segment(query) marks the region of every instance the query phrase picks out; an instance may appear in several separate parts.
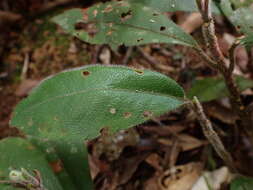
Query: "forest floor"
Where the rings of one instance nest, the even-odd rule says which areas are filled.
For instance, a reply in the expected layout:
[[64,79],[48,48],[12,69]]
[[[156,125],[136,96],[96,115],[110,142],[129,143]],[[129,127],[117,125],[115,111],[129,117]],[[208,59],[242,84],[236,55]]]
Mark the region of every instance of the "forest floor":
[[[23,17],[10,22],[0,21],[0,138],[22,135],[14,126],[9,126],[9,121],[13,110],[19,101],[26,97],[32,89],[43,79],[66,69],[83,66],[88,64],[121,65],[137,68],[144,68],[160,72],[173,78],[186,89],[189,89],[196,79],[207,77],[218,77],[217,73],[205,65],[191,49],[177,45],[155,44],[136,47],[120,47],[118,51],[113,51],[106,45],[91,45],[83,42],[65,33],[49,19],[68,8],[83,6],[76,2],[63,6],[44,11],[37,15],[32,11],[32,17],[21,12],[18,7],[10,7],[8,11],[14,11]],[[184,108],[164,115],[135,128],[113,135],[104,134],[90,142],[90,167],[97,189],[141,189],[154,190],[158,189],[169,190],[178,189],[183,190],[192,186],[204,171],[216,171],[211,175],[220,175],[219,179],[224,178],[222,182],[216,180],[221,189],[228,189],[229,179],[231,175],[204,136],[202,130],[193,113],[188,108]],[[232,109],[227,97],[203,103],[205,112],[212,122],[227,149],[233,153],[234,163],[242,174],[253,176],[253,170],[248,170],[253,167],[253,149],[248,146],[247,139],[241,137],[235,124],[238,119]],[[167,16],[169,16],[186,31],[201,41],[201,20],[188,18],[196,18],[195,13],[186,13],[178,12]],[[220,16],[216,16],[217,35],[223,52],[226,53],[233,40],[237,36],[236,32],[227,20]],[[253,76],[246,67],[249,59],[244,48],[240,47],[237,52],[237,62],[236,73],[249,78]],[[244,103],[248,105],[253,103],[253,89],[248,89],[241,93]],[[124,143],[115,145],[113,139],[120,135],[124,137]],[[34,3],[29,5],[28,11],[44,5]],[[0,10],[6,7],[0,4]]]

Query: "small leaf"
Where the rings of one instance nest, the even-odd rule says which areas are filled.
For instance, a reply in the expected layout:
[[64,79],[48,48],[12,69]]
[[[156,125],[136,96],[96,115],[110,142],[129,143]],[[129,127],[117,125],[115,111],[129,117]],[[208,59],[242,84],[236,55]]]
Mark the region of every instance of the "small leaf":
[[241,32],[245,34],[250,35],[252,34],[253,22],[253,12],[251,8],[239,8],[235,10],[232,9],[232,5],[230,1],[228,0],[221,0],[220,7],[223,12],[225,15],[236,28]]
[[[0,150],[1,154],[0,159],[0,178],[3,179],[8,180],[9,174],[12,170],[19,170],[23,168],[32,174],[34,170],[38,170],[42,177],[43,186],[49,190],[63,190],[57,178],[49,166],[44,154],[38,150],[35,146],[28,142],[27,140],[19,138],[8,138],[0,141]],[[13,189],[17,189],[11,187],[7,185],[0,184],[0,189],[2,190]]]
[[248,7],[249,6],[253,3],[253,0],[240,1],[236,0],[230,0],[236,8],[244,7]]
[[[192,98],[195,96],[197,96],[199,100],[203,102],[217,99],[228,96],[229,95],[223,78],[208,78],[208,77],[203,79],[197,80],[193,83],[192,88],[188,91],[187,96],[187,97]],[[253,87],[253,81],[240,76],[236,76],[236,82],[240,90],[241,91],[242,91],[248,88]]]
[[253,180],[252,178],[241,176],[243,177],[239,177],[235,179],[231,182],[230,189],[231,190],[252,190],[253,188]]
[[242,39],[241,39],[240,43],[248,47],[249,47],[253,46],[253,31],[250,35],[246,36]]
[[[109,128],[113,132],[131,127],[139,124],[151,118],[175,109],[184,104],[184,92],[180,86],[173,80],[161,74],[147,70],[138,70],[125,67],[93,65],[77,69],[60,73],[55,76],[44,81],[31,93],[29,97],[21,102],[16,108],[10,124],[18,127],[23,130],[26,134],[42,141],[51,141],[54,145],[59,156],[63,161],[64,166],[75,182],[79,189],[83,189],[88,181],[80,180],[80,177],[85,175],[89,169],[84,164],[87,153],[84,145],[84,141],[98,136],[101,129],[105,127]],[[131,116],[125,117],[126,113]]]
[[122,1],[118,2],[110,2],[96,5],[84,10],[78,9],[74,9],[64,12],[64,13],[53,18],[53,21],[58,24],[67,32],[81,39],[82,40],[92,44],[108,44],[115,48],[120,45],[130,46],[154,43],[168,43],[179,44],[193,47],[197,47],[197,42],[192,37],[186,33],[165,15],[158,11],[138,3],[130,3],[126,1]]

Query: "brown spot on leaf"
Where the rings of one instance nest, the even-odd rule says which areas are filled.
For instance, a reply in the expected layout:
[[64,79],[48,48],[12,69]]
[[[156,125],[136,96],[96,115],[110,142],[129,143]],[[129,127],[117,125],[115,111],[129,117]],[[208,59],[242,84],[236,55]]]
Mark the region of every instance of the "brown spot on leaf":
[[87,23],[79,22],[75,24],[75,29],[78,30],[83,30],[88,33],[89,36],[92,37],[93,37],[97,34],[98,30],[95,23],[91,23],[93,22]]
[[125,119],[126,117],[126,119],[131,117],[132,115],[133,114],[129,112],[125,112],[123,115]]
[[30,119],[27,124],[29,125],[27,126],[32,126],[33,125],[33,121],[34,120]]
[[88,21],[89,17],[87,12],[87,8],[83,8],[85,9],[82,9],[83,17],[83,19],[86,23]]
[[123,22],[131,18],[132,16],[132,10],[129,10],[126,12],[121,13],[121,21]]
[[63,165],[61,161],[62,160],[57,160],[49,163],[54,173],[60,173],[63,169]]
[[53,119],[54,121],[58,121],[59,119],[56,115]]
[[84,71],[82,71],[83,76],[85,76],[85,77],[91,74],[90,73],[90,72],[86,70]]
[[106,34],[106,35],[110,35],[108,36],[112,35],[113,31],[111,30],[109,30]]
[[136,69],[134,71],[139,74],[144,74],[144,71]]
[[98,13],[98,10],[96,9],[94,10],[93,11],[93,16],[96,17]]
[[107,26],[112,27],[113,25],[113,23],[111,22],[107,24],[109,25]]
[[145,111],[144,110],[143,115],[145,118],[149,118],[152,117],[153,113],[150,111]]
[[36,148],[32,145],[28,145],[27,148],[29,150],[34,150]]
[[103,13],[108,13],[112,11],[113,9],[112,5],[108,5],[102,12]]

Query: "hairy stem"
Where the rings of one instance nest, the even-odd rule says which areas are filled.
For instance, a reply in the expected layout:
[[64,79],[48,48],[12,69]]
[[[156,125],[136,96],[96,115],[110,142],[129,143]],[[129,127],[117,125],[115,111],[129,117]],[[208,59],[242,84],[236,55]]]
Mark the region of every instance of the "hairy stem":
[[228,151],[225,148],[222,142],[217,134],[214,130],[210,121],[206,116],[200,103],[196,97],[194,97],[194,99],[192,103],[192,108],[197,116],[198,119],[200,123],[204,134],[215,150],[216,152],[223,160],[230,169],[235,172],[236,170],[235,166],[234,168],[234,163],[232,157]]
[[196,0],[199,9],[201,14],[204,21],[203,28],[203,35],[205,39],[206,43],[206,47],[211,54],[210,58],[200,47],[196,49],[199,53],[203,60],[212,68],[216,70],[221,73],[225,81],[226,86],[230,95],[230,101],[233,108],[236,112],[240,118],[242,126],[244,132],[249,138],[253,145],[253,128],[252,126],[253,122],[248,111],[244,106],[237,86],[235,80],[233,76],[233,72],[235,64],[235,51],[238,44],[237,40],[232,46],[229,51],[229,64],[228,68],[226,65],[226,60],[220,49],[217,38],[215,32],[214,20],[211,13],[210,4],[210,0]]

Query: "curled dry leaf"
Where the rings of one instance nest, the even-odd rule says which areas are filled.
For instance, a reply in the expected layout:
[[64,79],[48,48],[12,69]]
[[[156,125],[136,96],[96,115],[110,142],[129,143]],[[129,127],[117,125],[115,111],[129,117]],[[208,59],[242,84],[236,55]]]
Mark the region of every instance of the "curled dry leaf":
[[214,190],[219,190],[222,184],[229,184],[233,177],[233,176],[229,171],[227,167],[222,167],[219,169],[215,170],[212,172],[206,172],[201,176],[193,187],[192,190],[209,190],[211,185],[211,189]]
[[[205,142],[198,139],[192,136],[185,134],[181,134],[177,135],[177,136],[179,140],[179,145],[182,149],[182,151],[188,151],[199,147],[205,144]],[[159,142],[163,144],[169,145],[173,145],[171,144],[173,143],[171,139],[159,139]]]
[[158,184],[161,190],[190,190],[193,185],[199,177],[201,173],[202,169],[202,164],[197,162],[193,162],[191,163],[174,167],[166,171],[161,175],[159,179]]

